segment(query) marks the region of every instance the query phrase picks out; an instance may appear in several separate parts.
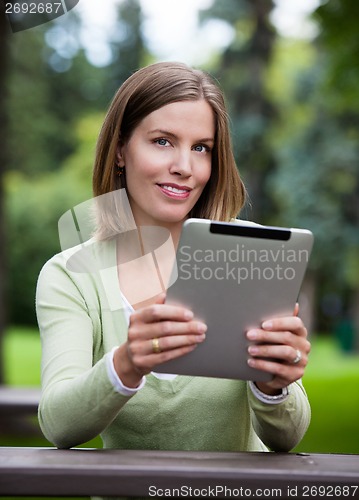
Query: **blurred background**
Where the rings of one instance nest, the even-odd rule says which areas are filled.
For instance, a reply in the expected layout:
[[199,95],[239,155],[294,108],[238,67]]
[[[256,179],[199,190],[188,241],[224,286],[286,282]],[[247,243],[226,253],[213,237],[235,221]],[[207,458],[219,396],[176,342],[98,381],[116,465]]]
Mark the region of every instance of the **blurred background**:
[[[311,401],[313,414],[310,429],[296,451],[314,452],[359,453],[359,49],[358,27],[359,3],[355,0],[180,0],[108,0],[102,5],[97,0],[81,0],[71,12],[49,23],[13,34],[6,19],[1,21],[0,93],[0,383],[15,386],[39,386],[40,346],[34,309],[34,298],[37,276],[45,261],[60,250],[57,229],[58,218],[72,206],[91,198],[91,173],[97,136],[108,105],[116,89],[136,68],[160,60],[178,60],[207,70],[217,78],[226,96],[231,119],[232,136],[238,166],[251,198],[240,216],[264,224],[309,228],[315,234],[315,246],[301,296],[302,313],[309,327],[313,347],[304,383]],[[35,422],[33,432],[0,433],[0,445],[49,445],[37,434]]]

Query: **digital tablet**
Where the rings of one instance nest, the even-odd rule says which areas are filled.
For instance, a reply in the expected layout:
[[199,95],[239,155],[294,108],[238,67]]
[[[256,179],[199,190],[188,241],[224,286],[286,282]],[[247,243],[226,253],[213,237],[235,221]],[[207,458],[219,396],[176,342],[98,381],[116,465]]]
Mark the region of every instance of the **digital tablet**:
[[208,327],[205,341],[189,354],[156,367],[157,372],[212,377],[261,381],[268,381],[273,377],[265,372],[249,367],[247,361],[249,357],[247,350],[250,343],[245,335],[249,329],[259,327],[264,320],[275,317],[292,316],[299,293],[310,255],[313,243],[313,235],[309,230],[263,226],[241,221],[226,223],[200,219],[189,219],[184,223],[176,255],[176,261],[172,275],[172,284],[167,291],[166,303],[185,306],[194,312],[195,318],[204,321]]

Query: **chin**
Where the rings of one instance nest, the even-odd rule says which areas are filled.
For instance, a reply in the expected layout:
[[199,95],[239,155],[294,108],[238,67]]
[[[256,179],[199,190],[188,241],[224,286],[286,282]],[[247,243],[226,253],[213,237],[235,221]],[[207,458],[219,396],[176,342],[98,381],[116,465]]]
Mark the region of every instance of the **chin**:
[[168,224],[172,223],[173,224],[177,224],[181,222],[183,222],[188,218],[188,214],[187,212],[183,212],[183,213],[164,214],[162,213],[161,217],[158,217],[157,220]]

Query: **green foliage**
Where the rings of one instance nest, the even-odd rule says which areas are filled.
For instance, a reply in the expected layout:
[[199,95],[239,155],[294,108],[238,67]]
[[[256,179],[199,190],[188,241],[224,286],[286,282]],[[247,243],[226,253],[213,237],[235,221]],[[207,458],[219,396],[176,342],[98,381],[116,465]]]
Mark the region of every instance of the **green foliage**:
[[59,218],[66,210],[90,197],[89,191],[82,186],[68,173],[59,172],[47,174],[35,181],[19,173],[9,173],[6,178],[7,201],[6,205],[7,215],[7,232],[8,274],[10,278],[8,283],[9,319],[20,324],[31,324],[35,322],[34,300],[37,277],[43,264],[53,255],[60,251],[57,224]]
[[50,65],[56,53],[43,42],[47,32],[45,26],[17,33],[9,39],[11,65],[7,85],[7,112],[9,119],[9,160],[8,169],[32,175],[58,170],[61,164],[76,148],[76,140],[73,133],[73,127],[80,116],[107,103],[108,97],[104,91],[99,90],[95,93],[96,99],[93,98],[94,89],[103,89],[104,75],[103,69],[95,68],[87,62],[82,51],[78,52],[70,62],[71,70],[63,71],[56,70]]
[[[338,90],[322,86],[329,72],[327,59],[323,60],[314,47],[302,42],[292,43],[278,41],[276,49],[276,57],[269,73],[269,88],[277,103],[279,118],[271,134],[271,141],[275,152],[276,168],[269,177],[267,185],[275,202],[276,210],[273,214],[272,223],[287,226],[305,227],[312,230],[315,236],[315,244],[310,266],[317,272],[319,297],[333,291],[342,297],[342,313],[351,306],[351,291],[358,286],[358,278],[359,220],[357,208],[359,201],[359,152],[358,131],[352,126],[359,117],[354,118],[352,110],[348,114],[332,105]],[[283,74],[285,75],[285,93],[278,92]]]
[[57,223],[62,214],[74,206],[86,200],[91,198],[91,181],[94,152],[97,137],[103,118],[102,113],[81,118],[76,127],[74,136],[78,145],[73,155],[68,158],[61,170],[35,178],[31,178],[19,172],[9,172],[6,177],[6,194],[8,261],[8,273],[11,278],[8,285],[9,309],[9,319],[20,324],[31,324],[35,322],[34,300],[37,277],[44,263],[52,256],[60,251]]
[[228,23],[234,28],[235,34],[234,40],[224,52],[212,72],[216,75],[227,98],[232,130],[235,155],[239,170],[246,184],[250,196],[254,201],[250,217],[265,223],[267,219],[267,214],[271,212],[272,201],[265,189],[265,180],[274,166],[273,155],[268,143],[268,133],[276,113],[275,108],[266,89],[264,77],[271,57],[276,33],[269,21],[269,17],[274,5],[271,0],[261,0],[257,2],[252,2],[248,0],[232,0],[224,5],[221,1],[217,0],[207,11],[202,12],[202,21],[216,18]]
[[330,104],[334,111],[352,109],[357,115],[359,111],[359,91],[358,87],[359,71],[358,60],[359,62],[359,45],[357,20],[359,16],[359,3],[351,0],[331,0],[324,3],[317,9],[314,15],[321,29],[318,39],[319,45],[325,52],[327,61],[327,69],[325,77],[323,80],[323,91],[331,93],[331,100]]
[[67,157],[62,166],[63,171],[67,174],[73,176],[79,183],[88,185],[90,184],[89,180],[92,175],[92,170],[94,162],[96,146],[96,142],[105,116],[105,112],[99,112],[86,115],[80,118],[73,128],[72,132],[75,138],[76,138],[77,146],[73,154]]
[[9,163],[8,168],[23,171],[42,171],[54,167],[53,161],[50,157],[47,145],[58,132],[53,116],[49,114],[48,105],[50,98],[50,89],[46,80],[47,74],[42,57],[43,32],[39,29],[19,33],[15,36],[9,37],[10,61],[11,61],[9,77],[7,84],[7,112],[9,119]]
[[8,320],[21,324],[31,324],[35,322],[34,300],[37,277],[42,266],[49,258],[60,250],[57,228],[58,219],[65,211],[92,197],[91,180],[96,141],[108,103],[122,81],[141,65],[142,59],[146,54],[140,29],[142,20],[140,7],[137,1],[121,2],[119,9],[118,29],[111,39],[114,62],[107,68],[93,67],[86,59],[79,41],[80,20],[73,12],[67,15],[66,25],[56,21],[35,29],[18,33],[9,39],[11,66],[7,86],[8,91],[7,112],[9,119],[9,159],[5,182],[7,268],[7,284]]

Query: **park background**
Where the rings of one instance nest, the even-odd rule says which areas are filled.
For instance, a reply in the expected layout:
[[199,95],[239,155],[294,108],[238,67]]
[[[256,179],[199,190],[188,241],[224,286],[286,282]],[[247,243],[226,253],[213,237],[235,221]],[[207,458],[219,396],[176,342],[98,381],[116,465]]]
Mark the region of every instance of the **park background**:
[[[250,201],[240,216],[264,224],[308,228],[315,234],[315,244],[301,299],[301,311],[309,327],[312,349],[304,381],[312,406],[312,424],[296,451],[311,452],[359,453],[359,39],[357,35],[359,4],[356,0],[277,0],[205,0],[173,2],[169,0],[106,0],[106,5],[88,0],[80,0],[79,5],[63,17],[41,26],[15,33],[2,23],[0,66],[0,343],[0,383],[18,386],[35,386],[40,384],[40,345],[34,308],[34,299],[37,276],[45,261],[60,250],[57,228],[58,218],[70,208],[91,197],[91,173],[97,136],[108,105],[118,86],[137,68],[158,60],[179,60],[205,69],[217,78],[226,95],[231,119],[232,136],[238,166],[249,193]],[[51,445],[38,435],[0,433],[0,445]],[[89,445],[100,445],[98,439]]]

